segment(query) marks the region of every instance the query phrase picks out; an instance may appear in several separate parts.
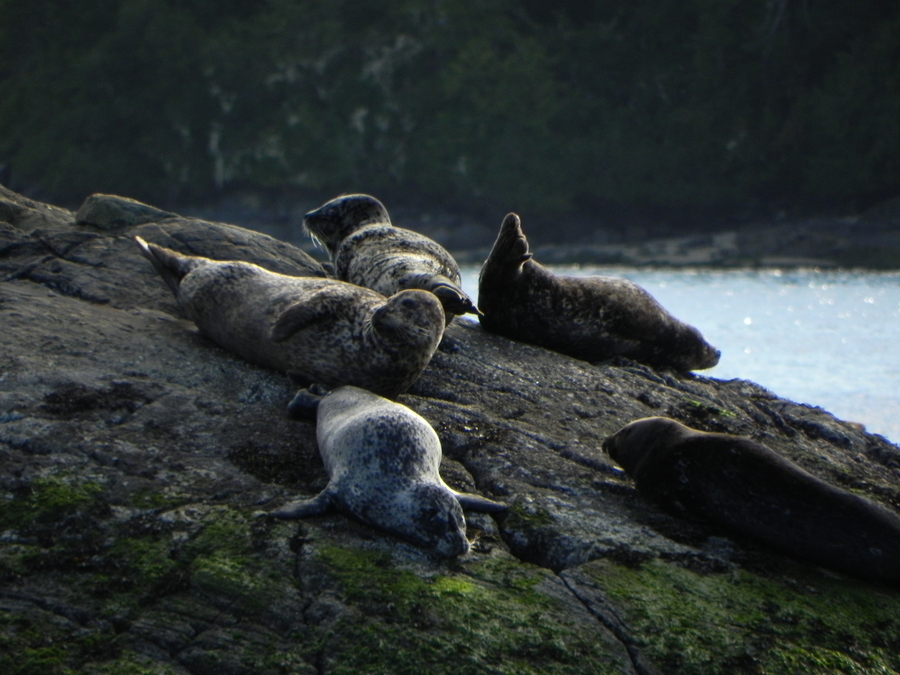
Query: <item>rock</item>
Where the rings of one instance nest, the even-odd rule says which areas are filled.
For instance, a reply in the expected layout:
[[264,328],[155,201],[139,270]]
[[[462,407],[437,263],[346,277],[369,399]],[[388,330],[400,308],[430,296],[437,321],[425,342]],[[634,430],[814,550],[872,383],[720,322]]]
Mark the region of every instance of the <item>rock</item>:
[[175,216],[176,214],[160,210],[132,199],[111,195],[95,194],[88,197],[81,206],[75,216],[76,224],[81,225],[91,225],[106,230],[111,230],[164,220]]
[[[1,672],[315,673],[320,672],[586,673],[883,672],[900,671],[900,592],[801,564],[707,524],[674,518],[640,497],[625,474],[599,449],[604,437],[638,416],[667,415],[699,429],[749,435],[823,479],[900,507],[900,448],[818,409],[787,401],[752,383],[661,372],[624,360],[593,365],[486,333],[469,320],[456,321],[419,381],[400,400],[432,422],[444,445],[442,475],[455,490],[476,491],[511,505],[509,515],[469,518],[472,554],[452,561],[433,560],[416,548],[337,514],[290,524],[256,516],[291,499],[318,494],[326,482],[311,423],[288,418],[285,409],[294,391],[287,377],[243,362],[206,341],[181,317],[169,291],[132,243],[133,234],[188,253],[253,261],[275,271],[301,273],[321,269],[294,247],[240,228],[167,214],[152,222],[122,222],[109,229],[77,222],[74,214],[0,189],[0,498]],[[132,205],[128,213],[154,214]]]

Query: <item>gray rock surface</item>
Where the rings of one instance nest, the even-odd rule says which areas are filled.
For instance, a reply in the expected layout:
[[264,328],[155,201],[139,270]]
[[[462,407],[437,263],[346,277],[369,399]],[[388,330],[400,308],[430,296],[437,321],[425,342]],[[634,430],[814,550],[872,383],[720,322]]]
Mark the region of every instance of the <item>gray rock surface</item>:
[[0,673],[412,673],[900,672],[900,592],[806,566],[708,525],[664,514],[637,494],[630,480],[599,448],[604,437],[636,417],[667,415],[699,429],[749,435],[825,480],[900,508],[900,448],[815,408],[787,401],[751,382],[676,375],[626,361],[591,364],[486,333],[472,320],[456,320],[418,383],[398,399],[431,421],[444,446],[443,477],[452,487],[507,502],[511,512],[495,518],[471,513],[468,524],[474,550],[461,560],[438,561],[387,535],[337,515],[296,523],[276,522],[256,514],[298,497],[316,495],[327,483],[311,423],[289,418],[284,410],[294,391],[285,376],[249,365],[201,338],[132,241],[134,234],[186,253],[254,262],[280,273],[324,273],[318,264],[290,245],[234,226],[184,218],[116,197],[96,198],[76,214],[0,190]]

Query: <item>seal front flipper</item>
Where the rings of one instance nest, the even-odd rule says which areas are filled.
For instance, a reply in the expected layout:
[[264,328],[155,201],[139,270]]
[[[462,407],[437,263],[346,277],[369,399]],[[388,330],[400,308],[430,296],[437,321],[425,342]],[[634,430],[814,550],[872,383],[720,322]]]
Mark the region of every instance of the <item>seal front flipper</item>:
[[304,299],[294,303],[285,308],[272,324],[270,335],[273,342],[282,342],[304,328],[333,316],[335,305],[340,303],[343,297],[351,300],[357,297],[357,291],[351,288],[332,288],[321,290]]
[[327,389],[317,385],[313,385],[299,391],[288,405],[288,411],[291,416],[299,418],[311,419],[315,419],[317,414],[318,406],[324,396],[328,393]]
[[[437,296],[446,310],[454,314],[460,315],[470,313],[482,316],[481,312],[468,296],[448,280],[443,281],[437,281],[433,287],[428,289]],[[446,278],[437,276],[433,278],[436,280],[441,280]]]
[[496,513],[508,511],[508,506],[502,503],[493,501],[480,496],[467,493],[454,492],[454,495],[462,508],[465,510],[488,513]]
[[403,289],[420,289],[429,291],[436,295],[447,312],[458,315],[469,313],[481,315],[481,313],[469,297],[455,284],[447,277],[437,274],[432,275],[426,274],[408,274],[399,279],[399,286]]
[[297,519],[323,515],[334,508],[334,500],[330,491],[327,488],[315,497],[311,499],[292,502],[276,510],[269,512],[269,516],[281,519]]

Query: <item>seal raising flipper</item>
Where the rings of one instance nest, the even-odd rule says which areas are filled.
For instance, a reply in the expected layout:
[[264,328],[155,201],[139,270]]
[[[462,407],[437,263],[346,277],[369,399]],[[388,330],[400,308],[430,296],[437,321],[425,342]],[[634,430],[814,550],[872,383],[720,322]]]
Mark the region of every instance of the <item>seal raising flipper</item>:
[[347,386],[339,388],[323,396],[314,392],[298,393],[298,410],[316,409],[318,447],[330,480],[325,490],[313,499],[295,502],[271,512],[272,516],[280,518],[301,518],[321,514],[333,509],[395,534],[417,545],[447,557],[460,555],[468,551],[462,508],[495,513],[506,510],[506,506],[479,496],[454,492],[440,478],[441,445],[437,435],[427,421],[408,408],[361,389]]
[[461,278],[457,263],[445,249],[431,239],[410,230],[394,227],[383,204],[370,195],[356,194],[339,197],[306,214],[303,224],[312,237],[324,245],[332,257],[337,278],[390,295],[406,288],[419,288],[437,294],[445,310],[447,324],[455,314],[478,313],[478,309],[471,300],[461,289]]
[[495,244],[480,273],[478,306],[483,313],[479,320],[485,329],[512,339],[539,345],[586,361],[599,361],[619,356],[635,359],[653,366],[673,368],[680,371],[709,368],[718,362],[720,352],[706,342],[698,330],[676,319],[643,289],[628,280],[608,277],[575,277],[557,276],[533,260],[518,215],[511,213],[505,217]]
[[603,448],[633,478],[639,492],[670,511],[706,519],[764,543],[784,553],[857,577],[900,584],[900,515],[885,506],[822,481],[766,447],[747,438],[725,434],[697,431],[668,418],[654,417],[631,422],[604,441]]
[[295,375],[300,380],[332,386],[354,384],[391,397],[405,391],[418,377],[430,359],[442,337],[445,323],[444,309],[434,294],[420,290],[403,291],[387,298],[371,290],[332,279],[317,277],[294,277],[274,273],[253,264],[234,261],[218,261],[180,254],[136,238],[142,254],[148,258],[173,292],[186,316],[195,322],[201,333],[223,348],[251,362]]
[[521,265],[533,257],[526,238],[522,230],[519,215],[511,213],[504,218],[496,241],[490,254],[490,258],[510,268],[514,273],[520,271]]

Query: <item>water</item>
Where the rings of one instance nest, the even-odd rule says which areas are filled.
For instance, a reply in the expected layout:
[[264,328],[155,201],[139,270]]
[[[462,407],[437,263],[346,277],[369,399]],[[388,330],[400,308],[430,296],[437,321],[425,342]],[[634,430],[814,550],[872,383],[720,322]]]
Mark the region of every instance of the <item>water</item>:
[[[900,273],[868,273],[803,270],[757,270],[683,271],[616,268],[554,267],[555,273],[580,276],[595,274],[624,277],[642,286],[676,317],[699,328],[708,340],[723,352],[719,365],[701,374],[723,379],[740,378],[756,381],[781,397],[822,407],[842,419],[864,424],[869,432],[881,434],[893,442],[900,443],[900,348],[896,345],[900,332]],[[463,288],[477,298],[477,267],[463,269]]]

